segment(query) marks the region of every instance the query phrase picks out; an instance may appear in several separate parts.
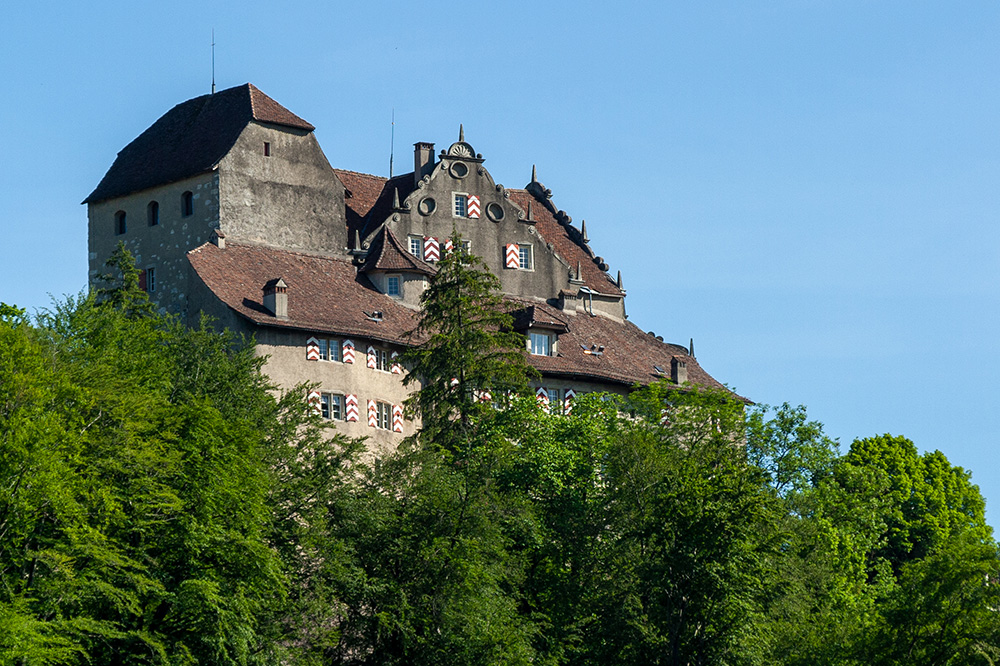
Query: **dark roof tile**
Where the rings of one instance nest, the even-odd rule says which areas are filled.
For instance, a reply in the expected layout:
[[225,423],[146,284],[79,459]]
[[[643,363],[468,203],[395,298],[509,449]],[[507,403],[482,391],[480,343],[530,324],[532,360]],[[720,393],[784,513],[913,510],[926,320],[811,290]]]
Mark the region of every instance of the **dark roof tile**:
[[82,203],[94,203],[160,185],[177,181],[212,170],[232,147],[247,124],[254,120],[310,131],[314,129],[312,125],[289,111],[252,85],[247,84],[189,100],[175,106],[124,148],[96,188]]

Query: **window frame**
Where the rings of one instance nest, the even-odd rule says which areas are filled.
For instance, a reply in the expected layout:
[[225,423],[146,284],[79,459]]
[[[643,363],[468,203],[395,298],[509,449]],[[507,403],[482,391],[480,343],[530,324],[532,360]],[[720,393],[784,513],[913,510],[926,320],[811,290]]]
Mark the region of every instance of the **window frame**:
[[[334,338],[316,338],[318,344],[320,357],[319,360],[324,361],[342,363],[342,340]],[[336,358],[331,357],[336,356]]]
[[181,217],[192,217],[194,213],[194,204],[193,200],[194,196],[193,192],[189,191],[184,191],[181,196]]
[[546,394],[548,402],[548,410],[550,414],[562,414],[564,410],[563,401],[563,390],[557,387],[546,387]]
[[160,222],[160,214],[158,201],[152,199],[147,205],[147,220],[148,226],[152,227],[159,226]]
[[[452,217],[459,218],[468,219],[468,193],[464,192],[452,192]],[[459,200],[461,202],[462,214],[458,213]]]
[[381,401],[376,401],[376,426],[378,429],[391,430],[392,422],[392,404]]
[[[409,245],[408,249],[410,254],[418,258],[422,259],[423,249],[423,237],[411,235],[408,237],[409,241]],[[415,248],[417,252],[413,252]]]
[[127,234],[127,213],[123,210],[118,210],[114,215],[114,225],[115,235],[119,236]]
[[533,245],[529,243],[518,243],[518,270],[533,271]]
[[[386,275],[386,295],[395,298],[402,298],[402,278],[400,274]],[[391,287],[395,283],[395,290]]]
[[[551,356],[554,348],[553,334],[537,331],[528,331],[528,350],[530,355],[547,356]],[[537,352],[536,339],[540,342],[544,339],[544,345],[546,349],[546,353],[541,353]]]
[[333,392],[320,392],[320,414],[323,419],[334,421],[344,421],[346,418],[346,398],[345,394]]
[[148,266],[145,270],[146,293],[153,294],[156,290],[156,279],[155,266]]

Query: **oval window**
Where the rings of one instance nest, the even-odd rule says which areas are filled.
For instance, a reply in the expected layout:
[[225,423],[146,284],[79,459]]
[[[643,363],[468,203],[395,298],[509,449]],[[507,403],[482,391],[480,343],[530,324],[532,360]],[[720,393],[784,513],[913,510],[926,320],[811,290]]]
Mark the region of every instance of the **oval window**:
[[429,215],[435,211],[436,207],[436,203],[434,199],[430,197],[425,197],[418,205],[418,211],[423,215]]
[[489,204],[488,205],[486,211],[490,219],[497,222],[501,221],[505,215],[503,207],[499,204],[494,202]]
[[451,167],[451,172],[453,176],[460,179],[465,177],[469,172],[468,166],[461,162],[454,162]]

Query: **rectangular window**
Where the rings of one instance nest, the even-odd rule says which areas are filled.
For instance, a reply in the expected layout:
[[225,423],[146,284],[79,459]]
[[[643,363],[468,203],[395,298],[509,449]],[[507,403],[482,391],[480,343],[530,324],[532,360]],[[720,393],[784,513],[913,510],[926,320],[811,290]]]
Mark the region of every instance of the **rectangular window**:
[[454,200],[453,215],[456,217],[460,217],[464,218],[467,217],[467,205],[468,199],[467,195],[455,193],[454,196]]
[[519,268],[523,270],[532,270],[532,246],[530,245],[523,244],[518,246],[518,252]]
[[422,237],[410,236],[409,239],[409,252],[414,256],[420,258],[422,257],[423,241]]
[[387,276],[387,287],[386,294],[392,297],[397,297],[401,296],[400,281],[400,276]]
[[263,152],[265,157],[269,157],[271,154],[271,146],[270,142],[264,142],[263,147]]
[[560,389],[554,388],[547,388],[548,406],[549,412],[553,414],[559,414],[563,412],[563,406],[560,397],[561,392]]
[[155,292],[156,288],[156,279],[155,268],[151,267],[146,269],[146,290],[149,294]]
[[339,340],[333,339],[318,339],[319,355],[320,360],[341,361],[341,344]]
[[530,353],[533,355],[540,355],[547,356],[551,355],[551,335],[532,332],[529,337],[530,343]]
[[462,240],[461,245],[462,251],[466,254],[471,254],[471,242],[468,240]]
[[377,427],[381,429],[389,430],[391,426],[391,414],[392,408],[390,404],[381,402],[377,402],[376,407]]
[[330,420],[344,420],[344,396],[340,394],[321,393],[321,414],[322,418]]
[[388,372],[391,371],[390,355],[387,350],[375,349],[376,369]]

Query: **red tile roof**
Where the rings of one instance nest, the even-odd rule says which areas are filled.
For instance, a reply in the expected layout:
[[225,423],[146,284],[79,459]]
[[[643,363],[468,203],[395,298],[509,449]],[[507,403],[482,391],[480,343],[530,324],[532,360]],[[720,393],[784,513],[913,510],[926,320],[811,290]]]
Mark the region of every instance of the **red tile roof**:
[[93,203],[179,180],[212,170],[228,152],[248,123],[255,120],[310,131],[314,129],[312,125],[286,109],[252,85],[246,84],[189,100],[175,106],[124,148],[96,188],[82,203]]
[[430,264],[419,259],[403,248],[393,232],[384,225],[372,242],[361,271],[365,273],[376,270],[414,272],[426,275],[432,275],[436,272],[436,268]]
[[350,247],[353,247],[356,231],[362,240],[387,218],[392,211],[394,190],[398,190],[400,202],[414,190],[413,173],[409,173],[389,179],[383,177],[346,170],[333,169],[349,193],[346,199],[346,213]]
[[[378,292],[364,274],[358,274],[350,261],[332,257],[293,252],[266,247],[229,242],[224,250],[208,243],[188,253],[189,261],[199,277],[218,298],[235,312],[256,324],[370,338],[403,345],[409,343],[405,333],[414,329],[418,322],[417,312]],[[705,372],[684,347],[661,342],[629,322],[580,313],[570,315],[543,303],[520,299],[507,299],[524,313],[530,309],[532,321],[564,323],[569,329],[558,336],[558,356],[528,356],[528,361],[546,375],[628,385],[652,382],[662,376],[653,366],[658,366],[669,373],[672,357],[686,361],[689,381],[701,387],[724,388],[721,384]],[[288,320],[278,320],[262,305],[262,289],[265,283],[280,276],[288,286]],[[384,315],[381,323],[372,322],[364,313],[379,309]],[[586,354],[583,349],[604,346],[602,355]]]
[[623,293],[617,286],[616,282],[596,264],[594,254],[582,240],[582,233],[568,223],[560,224],[551,208],[551,203],[541,201],[526,190],[508,189],[511,200],[524,210],[526,215],[530,204],[532,218],[537,231],[545,241],[552,244],[556,253],[569,263],[574,274],[579,264],[582,272],[583,285],[602,294],[619,295]]

